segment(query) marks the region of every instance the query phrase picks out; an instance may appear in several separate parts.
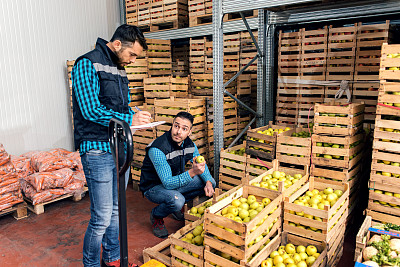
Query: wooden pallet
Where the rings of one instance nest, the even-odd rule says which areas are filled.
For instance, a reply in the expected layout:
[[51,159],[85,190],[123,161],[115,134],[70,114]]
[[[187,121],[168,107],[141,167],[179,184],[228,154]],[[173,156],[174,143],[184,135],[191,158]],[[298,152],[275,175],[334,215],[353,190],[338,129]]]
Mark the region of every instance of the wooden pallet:
[[171,244],[171,239],[167,238],[158,244],[153,247],[144,249],[143,252],[143,259],[144,263],[145,263],[153,259],[158,261],[167,266],[172,267],[171,256],[170,248]]
[[[284,199],[284,219],[283,230],[293,234],[306,237],[315,240],[328,242],[327,243],[329,247],[340,232],[342,224],[346,221],[348,213],[349,191],[349,187],[347,183],[342,183],[314,178],[310,178],[309,182],[308,182],[292,195]],[[306,191],[315,189],[323,190],[327,187],[342,190],[343,194],[332,207],[325,206],[325,210],[321,210],[292,203],[298,198],[303,195]],[[291,212],[303,212],[306,214],[323,219],[321,222],[298,215],[296,213],[292,214]],[[315,232],[309,229],[303,229],[289,224],[290,222],[308,227],[313,227],[321,232]]]
[[79,195],[69,193],[49,201],[42,203],[34,205],[33,205],[31,200],[25,197],[24,196],[24,200],[27,202],[27,208],[34,213],[38,215],[43,214],[44,212],[44,206],[64,199],[70,198],[74,201],[76,202],[82,200],[82,198],[86,195],[84,194],[88,191],[88,187],[84,187],[84,190],[82,194],[77,194]]
[[[336,102],[331,102],[326,104],[315,104],[314,131],[315,134],[320,134],[339,135],[343,136],[350,135],[354,135],[362,128],[363,116],[365,104],[357,104],[353,103],[344,105]],[[328,116],[333,113],[336,116]]]
[[15,218],[13,219],[19,220],[28,217],[27,212],[27,206],[26,202],[22,202],[6,209],[0,211],[0,217],[2,217],[8,214],[12,213],[12,216]]
[[[282,195],[278,192],[270,190],[269,191],[256,187],[246,186],[239,188],[237,192],[223,199],[210,207],[206,211],[204,225],[205,232],[204,241],[205,245],[218,251],[226,253],[239,260],[247,260],[252,255],[267,241],[267,239],[280,232],[281,226],[282,204]],[[254,195],[258,201],[266,197],[272,201],[250,221],[247,223],[240,223],[224,217],[220,214],[222,209],[231,204],[232,200],[242,197],[247,197],[250,195]],[[248,246],[250,242],[254,240],[268,229],[270,228],[270,224],[272,227],[267,235],[263,237],[260,241],[251,246]],[[205,260],[209,262],[213,262],[212,255],[205,254]],[[265,221],[257,227],[257,224],[266,217],[269,213],[271,213]],[[234,230],[235,233],[225,230],[228,228]],[[228,244],[220,240],[225,240],[232,243]],[[224,227],[224,229],[214,225],[217,224]],[[254,231],[249,231],[256,228]]]

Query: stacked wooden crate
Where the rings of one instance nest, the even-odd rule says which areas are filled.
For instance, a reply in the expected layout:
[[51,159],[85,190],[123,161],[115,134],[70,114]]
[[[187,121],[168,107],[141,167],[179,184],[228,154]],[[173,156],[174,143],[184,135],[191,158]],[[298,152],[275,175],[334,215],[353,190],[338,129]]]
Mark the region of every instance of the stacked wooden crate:
[[[364,104],[341,104],[336,102],[332,102],[327,104],[316,104],[315,109],[315,118],[314,133],[312,136],[312,143],[311,176],[320,178],[321,182],[345,185],[348,187],[345,219],[341,219],[341,224],[348,225],[354,217],[359,202],[360,194],[360,185],[362,181],[360,164],[363,158],[365,139],[364,133],[362,131]],[[339,250],[332,255],[339,255],[343,250]],[[328,242],[328,247],[330,247],[329,240],[325,240]],[[328,257],[331,255],[328,250]],[[338,232],[337,234],[343,234]]]
[[[349,187],[347,183],[342,183],[311,177],[308,182],[290,196],[284,198],[284,219],[283,230],[295,235],[326,243],[327,245],[327,266],[336,266],[341,257],[343,250],[345,226],[345,222],[347,218],[349,198]],[[320,201],[318,195],[323,198],[321,193],[331,196],[333,200]]]
[[309,84],[311,85],[302,84],[304,85],[300,85],[300,89],[299,93],[297,97],[298,108],[296,122],[297,125],[307,127],[314,122],[314,107],[316,103],[321,103],[324,101],[325,93],[326,89],[320,85],[315,85]]
[[190,27],[197,26],[201,24],[205,24],[213,22],[212,21],[212,0],[188,0],[189,9],[189,25]]
[[156,121],[166,121],[166,124],[161,125],[157,127],[157,136],[161,136],[164,132],[169,131],[172,125],[173,120],[178,113],[182,111],[188,112],[194,116],[194,120],[192,129],[192,133],[190,137],[194,142],[198,148],[201,155],[207,155],[207,135],[206,118],[205,99],[198,99],[176,98],[172,97],[169,99],[155,99],[154,103],[155,107],[155,117],[154,115]]
[[[249,107],[251,106],[251,86],[252,88],[251,82],[252,84],[251,74],[241,74],[237,79],[237,87],[236,91],[237,95],[237,98]],[[244,108],[240,105],[238,105],[237,123],[238,127],[238,133],[240,133],[247,125],[250,121],[250,112],[246,109]]]
[[154,99],[168,99],[172,97],[179,98],[187,98],[189,89],[189,77],[178,77],[166,76],[164,77],[150,77],[144,79],[144,95],[146,99],[146,103],[150,104],[154,104]]
[[146,57],[140,57],[136,59],[135,63],[130,64],[125,67],[126,74],[129,81],[129,85],[131,101],[130,105],[133,107],[139,105],[139,106],[143,104],[145,99],[144,98],[143,79],[148,76],[148,65]]
[[277,123],[282,124],[289,124],[293,125],[297,124],[297,120],[298,108],[299,105],[297,97],[300,93],[301,84],[290,83],[280,82],[278,84],[276,104],[276,115],[275,119]]
[[247,155],[245,152],[245,144],[240,144],[227,149],[222,149],[220,155],[220,163],[219,184],[219,188],[225,191],[227,191],[243,183],[242,179],[246,176],[246,169]]
[[288,32],[285,32],[281,30],[279,32],[278,55],[278,78],[295,78],[299,75],[301,67],[302,41],[302,37],[300,29]]
[[[190,75],[190,92],[192,95],[199,96],[212,96],[213,94],[213,74],[199,74],[195,73]],[[232,81],[225,89],[233,94],[236,94],[236,81]],[[232,74],[225,74],[224,77],[224,82],[228,81],[232,76]]]
[[186,27],[188,24],[188,0],[153,0],[151,5],[150,16],[150,29],[152,32],[161,30],[170,29],[176,29]]
[[400,45],[393,45],[383,44],[379,77],[381,77],[376,115],[371,172],[369,187],[369,200],[367,213],[375,220],[383,222],[400,221],[400,212],[398,208],[400,205],[400,188],[399,184],[400,170],[400,147],[398,143],[400,136],[400,113],[399,109],[400,105],[400,69]]
[[172,68],[171,45],[171,40],[151,39],[146,39],[147,44],[149,49],[146,52],[146,57],[148,65],[148,77],[168,76],[172,74]]
[[[239,57],[240,68],[242,68],[246,66],[257,54],[257,50],[255,44],[254,46],[253,40],[249,32],[240,32],[240,59]],[[256,72],[257,70],[257,59],[255,62],[246,69],[246,72]],[[254,31],[252,32],[257,42],[258,38],[258,31]]]
[[381,53],[381,48],[383,43],[388,43],[391,38],[392,28],[390,25],[390,21],[385,21],[387,23],[367,25],[369,24],[358,23],[357,32],[357,50],[356,55],[354,80],[358,82],[353,85],[353,102],[358,103],[364,102],[365,106],[365,123],[374,124],[375,120],[378,95],[379,81],[379,69]]
[[213,73],[213,42],[207,40],[205,43],[205,73],[209,74]]
[[125,0],[125,4],[126,20],[127,24],[137,26],[138,24],[138,7],[139,1],[137,0]]
[[229,34],[224,34],[223,39],[224,49],[223,47],[224,55],[223,59],[224,69],[224,73],[229,72],[235,72],[239,71],[240,65],[239,58],[240,60],[240,31],[239,33]]
[[205,62],[206,42],[208,41],[207,37],[198,37],[194,38],[190,38],[190,73],[194,73],[203,74],[205,73]]
[[137,26],[141,28],[143,32],[144,31],[151,29],[150,28],[151,12],[150,14],[151,6],[151,0],[137,0],[138,6]]
[[180,45],[176,44],[172,46],[172,74],[177,77],[180,76],[184,76],[185,77],[189,75],[189,46],[184,44],[185,45]]
[[71,77],[72,69],[75,63],[75,60],[71,61],[66,60],[68,61],[66,62],[67,68],[68,82],[69,90],[70,100],[70,104],[71,110],[70,108],[71,113],[72,125],[72,129],[74,129],[73,116],[73,110],[72,93],[73,93],[72,88],[72,79]]

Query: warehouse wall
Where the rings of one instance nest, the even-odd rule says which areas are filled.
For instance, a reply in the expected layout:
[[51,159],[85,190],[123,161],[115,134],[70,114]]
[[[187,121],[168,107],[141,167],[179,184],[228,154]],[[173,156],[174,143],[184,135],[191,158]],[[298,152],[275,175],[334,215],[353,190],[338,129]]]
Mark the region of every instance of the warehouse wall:
[[69,89],[67,83],[66,60],[72,60],[93,48],[98,36],[108,40],[120,24],[119,9],[119,0],[20,0],[16,1],[0,1],[0,143],[3,143],[7,151],[15,156],[31,150],[45,150],[57,147],[73,150],[73,139],[70,115]]

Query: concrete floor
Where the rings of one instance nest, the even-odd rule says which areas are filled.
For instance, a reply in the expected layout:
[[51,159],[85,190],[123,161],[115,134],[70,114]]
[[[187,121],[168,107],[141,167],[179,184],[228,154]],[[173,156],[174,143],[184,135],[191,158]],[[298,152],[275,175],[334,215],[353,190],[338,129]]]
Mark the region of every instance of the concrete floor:
[[[10,214],[0,218],[0,266],[28,266],[32,267],[41,266],[81,266],[82,250],[83,239],[90,216],[89,208],[90,204],[88,194],[78,203],[68,199],[46,205],[44,214],[38,215],[28,212],[29,217],[16,221]],[[131,186],[128,186],[127,195],[128,225],[129,259],[138,264],[143,263],[142,250],[157,244],[162,240],[152,235],[149,219],[149,214],[154,205],[144,198],[141,193],[133,190]],[[353,257],[355,242],[355,236],[361,221],[354,224],[345,241],[344,254],[338,266],[343,267],[354,266]],[[168,217],[165,222],[170,233],[182,227],[185,223],[176,221]]]

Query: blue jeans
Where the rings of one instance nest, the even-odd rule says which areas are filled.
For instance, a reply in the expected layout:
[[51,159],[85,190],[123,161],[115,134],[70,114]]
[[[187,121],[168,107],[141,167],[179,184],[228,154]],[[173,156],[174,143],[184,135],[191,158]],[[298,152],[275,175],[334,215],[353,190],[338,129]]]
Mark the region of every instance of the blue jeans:
[[[152,210],[152,215],[157,218],[165,218],[170,214],[174,212],[180,211],[184,204],[188,202],[198,196],[204,195],[204,189],[205,183],[200,177],[196,175],[191,182],[184,186],[175,190],[171,190],[165,189],[162,184],[155,186],[145,192],[144,195],[150,201],[159,205]],[[212,178],[212,184],[215,189],[216,183]]]
[[[83,167],[86,178],[89,191],[91,216],[87,230],[84,238],[83,251],[83,260],[84,266],[100,266],[100,262],[101,244],[103,247],[102,257],[104,261],[111,262],[120,259],[119,238],[118,196],[117,180],[118,178],[117,172],[112,154],[98,150],[90,150],[81,157]],[[125,177],[127,186],[130,171],[126,171]]]

